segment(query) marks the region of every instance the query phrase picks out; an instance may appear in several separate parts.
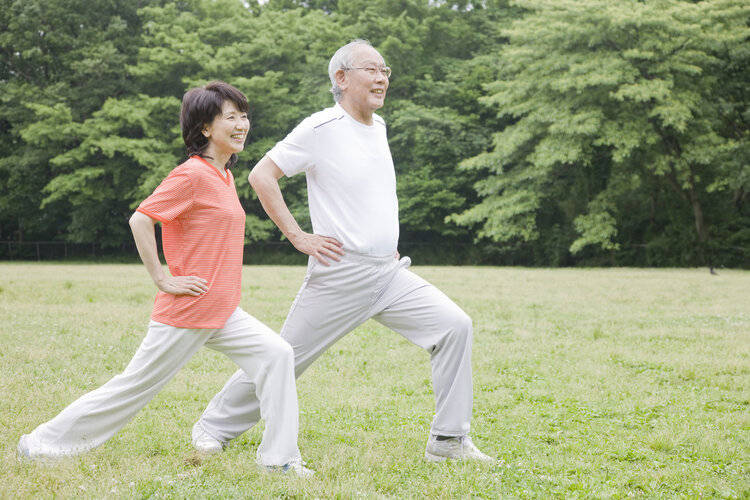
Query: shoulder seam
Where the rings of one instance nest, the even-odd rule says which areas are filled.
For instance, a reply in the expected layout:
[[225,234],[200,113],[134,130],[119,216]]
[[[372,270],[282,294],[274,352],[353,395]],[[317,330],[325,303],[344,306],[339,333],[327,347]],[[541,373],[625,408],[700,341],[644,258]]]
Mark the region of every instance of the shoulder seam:
[[333,121],[335,121],[341,119],[341,116],[334,116],[336,117],[332,117],[327,120],[323,122],[313,126],[314,129],[316,129],[320,127]]

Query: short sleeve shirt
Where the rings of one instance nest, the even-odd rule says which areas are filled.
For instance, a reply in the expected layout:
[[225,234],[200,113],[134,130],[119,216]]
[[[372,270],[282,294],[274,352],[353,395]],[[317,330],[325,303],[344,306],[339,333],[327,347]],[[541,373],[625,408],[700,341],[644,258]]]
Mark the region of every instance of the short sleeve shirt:
[[210,164],[198,156],[193,156],[170,173],[147,199],[141,203],[137,210],[162,223],[162,244],[169,271],[174,276],[198,276],[208,281],[208,291],[200,296],[181,295],[177,296],[158,291],[151,318],[155,321],[181,328],[204,329],[221,328],[240,302],[244,236],[246,215],[239,201],[231,172],[226,169],[226,178]]
[[342,242],[345,249],[368,255],[379,256],[391,255],[396,252],[399,234],[398,207],[394,167],[387,139],[385,122],[378,115],[373,115],[373,124],[369,126],[355,120],[339,104],[305,119],[281,141],[266,154],[288,177],[301,172],[306,173],[310,214],[314,233],[335,238]]

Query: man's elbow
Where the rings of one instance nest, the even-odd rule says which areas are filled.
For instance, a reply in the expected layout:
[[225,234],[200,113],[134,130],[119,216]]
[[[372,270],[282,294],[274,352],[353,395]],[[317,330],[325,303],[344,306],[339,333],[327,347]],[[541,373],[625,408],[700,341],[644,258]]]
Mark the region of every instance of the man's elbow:
[[266,172],[257,166],[251,170],[248,176],[248,181],[250,185],[256,193],[264,190],[268,186],[272,179]]
[[265,190],[274,188],[274,185],[278,185],[278,181],[284,174],[268,156],[264,156],[254,167],[248,175],[248,181],[252,188],[258,193]]
[[253,189],[257,191],[257,186],[259,182],[257,170],[256,168],[253,168],[248,175],[248,181],[250,185]]

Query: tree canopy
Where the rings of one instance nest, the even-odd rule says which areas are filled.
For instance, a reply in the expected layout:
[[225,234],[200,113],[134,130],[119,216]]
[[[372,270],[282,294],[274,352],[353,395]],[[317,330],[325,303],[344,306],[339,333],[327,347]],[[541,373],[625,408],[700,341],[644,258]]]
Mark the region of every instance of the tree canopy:
[[[740,0],[703,1],[493,0],[478,3],[419,0],[275,0],[258,6],[237,0],[86,0],[2,0],[0,80],[0,240],[56,240],[117,246],[131,239],[126,221],[133,209],[184,156],[178,121],[180,98],[188,88],[216,79],[229,81],[249,97],[253,130],[235,171],[239,195],[248,214],[247,243],[281,239],[247,184],[245,173],[307,114],[332,104],[326,64],[336,48],[356,37],[369,39],[394,70],[383,114],[397,171],[402,243],[444,250],[448,260],[536,265],[610,264],[747,266],[750,261],[749,165],[747,96],[750,6]],[[304,177],[283,180],[286,200],[303,225],[308,223]]]
[[745,202],[750,186],[748,168],[747,88],[740,81],[748,82],[748,45],[750,5],[741,1],[725,0],[709,2],[570,0],[526,0],[515,2],[528,13],[502,31],[509,40],[493,58],[500,78],[486,86],[488,95],[479,99],[511,122],[494,133],[491,149],[463,162],[465,170],[483,172],[475,187],[483,200],[452,219],[462,225],[478,224],[478,237],[501,242],[519,240],[527,243],[545,238],[550,214],[576,233],[567,234],[570,254],[579,255],[586,249],[617,251],[642,243],[656,262],[713,262],[727,257],[716,255],[718,234],[741,231],[731,254],[748,262],[748,220]]

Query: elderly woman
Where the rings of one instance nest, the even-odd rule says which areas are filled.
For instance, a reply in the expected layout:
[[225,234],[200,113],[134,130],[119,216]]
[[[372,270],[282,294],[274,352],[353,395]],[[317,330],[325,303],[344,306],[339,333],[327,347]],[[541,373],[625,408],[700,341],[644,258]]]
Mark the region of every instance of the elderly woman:
[[[180,123],[189,158],[170,173],[149,197],[144,200],[129,221],[140,256],[158,290],[147,334],[125,371],[97,389],[79,398],[54,418],[19,439],[19,455],[32,459],[52,458],[84,452],[104,443],[129,421],[175,374],[204,345],[227,355],[252,379],[266,425],[257,454],[257,463],[269,470],[295,473],[304,477],[313,473],[303,465],[297,445],[298,411],[292,348],[267,326],[239,308],[245,223],[245,213],[238,199],[230,167],[234,164],[249,132],[248,101],[240,91],[225,82],[212,82],[204,87],[191,89],[183,96]],[[154,226],[157,221],[162,224],[164,253],[171,275],[165,273],[158,258]],[[194,442],[202,439],[199,428],[194,430]],[[220,452],[204,445],[203,451]]]

